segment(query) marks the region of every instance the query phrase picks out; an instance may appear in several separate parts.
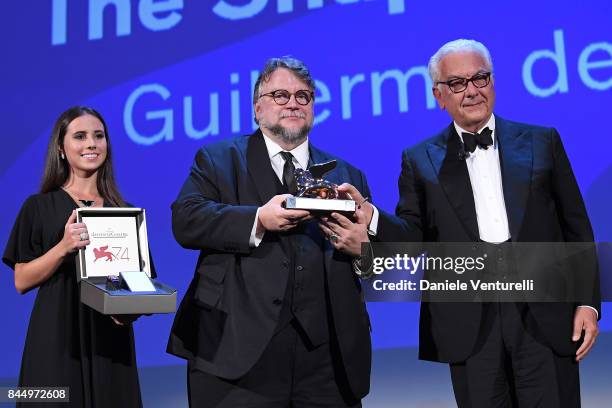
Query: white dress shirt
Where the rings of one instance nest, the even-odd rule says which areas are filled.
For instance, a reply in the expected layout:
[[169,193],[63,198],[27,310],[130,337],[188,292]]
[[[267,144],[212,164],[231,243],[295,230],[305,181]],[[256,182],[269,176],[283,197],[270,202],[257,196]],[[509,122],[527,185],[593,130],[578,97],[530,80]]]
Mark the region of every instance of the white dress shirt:
[[[279,180],[283,183],[283,171],[285,160],[280,153],[285,150],[270,138],[264,134],[263,135],[266,146],[272,167]],[[305,169],[308,167],[309,157],[309,143],[307,138],[304,142],[289,152],[293,155],[293,163],[296,168]]]
[[[480,130],[479,134],[486,126],[492,131],[493,145],[486,149],[478,147],[466,159],[466,163],[474,199],[479,235],[482,241],[493,243],[499,243],[507,241],[510,237],[509,227],[504,198],[500,164],[498,143],[496,143],[495,124],[495,118],[492,114],[489,120]],[[468,132],[454,122],[455,129],[463,143],[462,132]]]

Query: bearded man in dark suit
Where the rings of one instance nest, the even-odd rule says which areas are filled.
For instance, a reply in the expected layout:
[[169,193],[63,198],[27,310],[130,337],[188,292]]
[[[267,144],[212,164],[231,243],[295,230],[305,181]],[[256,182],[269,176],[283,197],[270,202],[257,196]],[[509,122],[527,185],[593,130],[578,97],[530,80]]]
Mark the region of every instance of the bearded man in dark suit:
[[[493,114],[495,95],[492,60],[484,44],[471,40],[457,40],[445,44],[430,58],[429,69],[433,84],[433,93],[441,108],[447,110],[453,122],[439,134],[403,152],[399,189],[400,197],[395,216],[379,211],[369,204],[364,205],[365,221],[375,226],[377,241],[469,242],[501,243],[506,242],[592,242],[594,237],[581,195],[559,135],[555,129],[512,122]],[[598,318],[601,312],[598,279],[594,278],[592,296],[580,303],[421,303],[419,355],[421,359],[450,363],[452,382],[457,403],[461,408],[530,407],[580,407],[578,363],[590,350],[598,333]],[[359,192],[346,185],[345,190],[360,200]]]
[[[350,182],[364,195],[370,195],[364,175],[349,164],[314,147],[307,138],[313,124],[314,82],[306,66],[296,59],[285,57],[269,60],[256,83],[254,91],[254,108],[259,129],[253,134],[204,146],[198,151],[190,174],[172,208],[173,233],[182,247],[200,250],[194,278],[179,308],[169,341],[168,352],[188,360],[189,405],[199,407],[361,407],[360,401],[369,391],[371,351],[369,321],[359,282],[353,270],[352,261],[361,241],[368,240],[366,227],[338,214],[318,220],[306,211],[285,209],[282,205],[289,194],[295,192],[294,170],[336,159],[339,163],[325,178],[336,183]],[[341,235],[330,232],[337,224],[344,227]]]

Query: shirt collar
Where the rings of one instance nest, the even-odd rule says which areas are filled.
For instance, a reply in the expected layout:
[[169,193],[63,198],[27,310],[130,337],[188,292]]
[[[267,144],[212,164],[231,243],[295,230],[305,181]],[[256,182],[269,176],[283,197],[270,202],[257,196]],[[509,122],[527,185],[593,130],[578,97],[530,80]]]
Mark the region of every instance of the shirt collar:
[[[303,169],[307,169],[309,160],[309,142],[307,137],[304,142],[290,151],[301,167]],[[262,132],[268,153],[270,160],[281,153],[279,152],[285,151],[285,150],[265,134]]]
[[[486,127],[488,127],[492,132],[492,138],[494,146],[495,144],[495,119],[494,114],[491,114],[491,115],[487,123],[478,130],[478,134],[479,133]],[[467,131],[462,128],[454,121],[453,123],[456,131],[459,136],[462,143],[463,143],[462,133],[464,132],[469,133],[473,133]]]

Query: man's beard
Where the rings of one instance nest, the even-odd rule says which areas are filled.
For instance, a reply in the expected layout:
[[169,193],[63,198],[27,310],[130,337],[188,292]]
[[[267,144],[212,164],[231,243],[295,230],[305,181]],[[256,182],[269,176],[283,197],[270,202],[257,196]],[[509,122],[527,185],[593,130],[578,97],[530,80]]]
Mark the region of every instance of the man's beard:
[[273,134],[278,137],[284,142],[288,144],[294,144],[305,140],[311,129],[311,126],[305,125],[297,129],[290,129],[286,128],[279,124],[267,128]]
[[262,122],[261,125],[267,129],[275,136],[279,138],[284,142],[288,144],[296,144],[305,140],[309,133],[312,128],[312,123],[304,125],[297,129],[289,129],[285,127],[278,123],[274,125],[269,125],[268,123]]

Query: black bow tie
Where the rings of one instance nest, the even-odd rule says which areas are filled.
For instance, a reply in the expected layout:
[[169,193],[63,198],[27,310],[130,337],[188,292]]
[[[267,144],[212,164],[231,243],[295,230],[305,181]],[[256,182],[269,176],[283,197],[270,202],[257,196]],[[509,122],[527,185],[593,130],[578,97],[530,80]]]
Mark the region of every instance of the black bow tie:
[[466,151],[471,153],[474,152],[477,146],[486,149],[493,144],[492,134],[492,130],[486,127],[479,133],[474,133],[462,132],[462,136],[465,150]]

